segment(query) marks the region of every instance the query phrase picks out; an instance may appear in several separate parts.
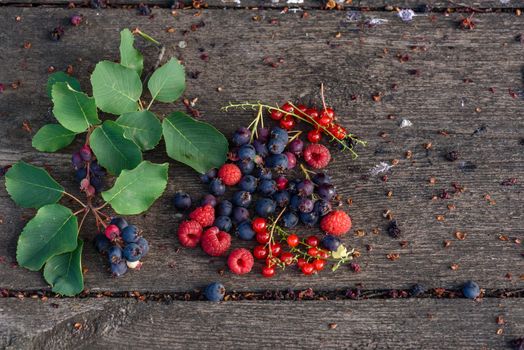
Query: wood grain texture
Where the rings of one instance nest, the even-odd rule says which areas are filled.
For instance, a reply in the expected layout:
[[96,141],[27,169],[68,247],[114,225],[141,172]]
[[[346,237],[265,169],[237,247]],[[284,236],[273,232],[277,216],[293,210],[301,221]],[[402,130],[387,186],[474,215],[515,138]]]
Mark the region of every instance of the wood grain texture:
[[[202,113],[202,119],[212,123],[227,135],[254,117],[250,112],[223,113],[218,109],[231,101],[260,100],[274,103],[290,99],[318,103],[319,83],[325,82],[327,101],[337,109],[343,124],[368,141],[368,147],[359,149],[360,157],[355,161],[338,154],[329,168],[344,199],[351,197],[354,204],[349,208],[355,228],[344,240],[361,251],[362,273],[356,274],[345,267],[335,274],[327,271],[308,279],[291,270],[269,281],[259,276],[259,265],[250,277],[240,277],[224,272],[230,288],[238,290],[255,290],[311,287],[326,290],[349,287],[361,282],[368,289],[405,288],[418,281],[432,287],[457,287],[468,279],[475,279],[483,288],[522,288],[522,245],[513,241],[523,237],[524,107],[521,95],[514,98],[507,91],[522,91],[522,45],[513,39],[523,28],[524,18],[508,14],[476,14],[477,29],[468,32],[456,28],[461,15],[417,17],[414,22],[405,25],[393,13],[369,12],[365,18],[387,18],[387,24],[371,28],[359,22],[348,22],[344,12],[312,12],[307,20],[299,14],[280,15],[278,11],[204,11],[196,18],[197,11],[183,11],[174,19],[168,10],[158,10],[154,20],[137,16],[134,10],[79,10],[87,22],[76,28],[68,27],[61,42],[49,42],[48,31],[69,17],[71,10],[0,7],[0,40],[2,47],[0,81],[7,86],[1,97],[0,166],[22,159],[46,167],[70,190],[76,192],[69,161],[71,152],[80,146],[80,142],[56,154],[41,154],[31,148],[30,136],[21,126],[27,120],[34,130],[53,120],[44,88],[50,64],[62,70],[70,64],[88,92],[88,75],[100,59],[117,59],[118,33],[124,27],[139,27],[167,45],[166,60],[173,55],[183,60],[190,75],[186,97],[199,98],[196,106]],[[109,277],[105,259],[97,254],[89,242],[85,245],[86,287],[92,290],[189,291],[220,277],[217,272],[226,268],[224,258],[209,258],[199,250],[181,250],[176,238],[177,219],[169,200],[178,189],[188,190],[196,199],[206,190],[195,173],[186,167],[171,161],[168,191],[147,213],[129,219],[143,229],[152,247],[142,270],[116,280]],[[18,234],[33,211],[16,208],[2,185],[0,190],[1,234],[0,256],[6,261],[0,264],[0,287],[14,289],[38,289],[46,286],[40,275],[13,266]],[[389,208],[400,223],[406,248],[385,234],[387,222],[382,216],[384,210]],[[387,183],[368,173],[380,161],[401,160],[389,173]],[[149,67],[156,59],[156,48],[141,43]],[[168,161],[162,150],[147,153],[147,158],[159,162]],[[153,110],[161,115],[182,106],[158,104]],[[457,149],[460,155],[457,162],[445,161],[444,153]],[[96,233],[88,221],[81,235],[88,241]],[[451,192],[453,199],[430,199],[444,188]],[[284,60],[277,68],[270,68],[263,59]],[[503,179],[518,177],[515,186],[500,186]],[[465,187],[465,192],[453,195],[453,181]],[[453,234],[457,230],[468,233],[465,241],[456,240]],[[402,117],[414,122],[412,127],[398,128]],[[399,252],[400,260],[390,262],[385,255]],[[355,229],[366,230],[365,237],[354,237]],[[374,102],[370,96],[382,92],[381,102]],[[190,31],[191,24],[204,23],[195,31]],[[401,63],[397,56],[409,55],[407,62]],[[443,240],[451,240],[451,247],[443,249]],[[21,87],[12,90],[10,83],[19,81]],[[413,159],[403,157],[408,149],[413,152]],[[201,59],[202,51],[210,55],[208,62]],[[261,22],[251,19],[255,13],[261,16]],[[445,215],[445,221],[436,221],[436,215]],[[181,40],[188,44],[184,50],[178,46]],[[24,42],[31,42],[31,49],[23,49]],[[456,210],[448,211],[447,204],[455,204]],[[459,270],[452,271],[450,265],[459,264]],[[424,144],[431,142],[433,147],[426,151]],[[508,241],[499,240],[500,234],[509,237]],[[164,31],[173,25],[175,34]],[[431,177],[436,179],[436,185],[428,184]],[[489,204],[486,194],[497,203]],[[447,129],[448,137],[438,133]],[[379,234],[370,233],[377,226]]]
[[[494,300],[488,299],[478,302],[461,299],[451,300],[420,299],[355,301],[261,302],[250,301],[217,303],[201,302],[146,303],[122,299],[51,299],[45,302],[31,299],[21,300],[0,298],[0,347],[8,349],[39,349],[43,348],[64,349],[74,348],[91,349],[166,349],[250,349],[273,348],[300,349],[309,348],[354,349],[505,349],[509,341],[524,333],[524,301],[519,299]],[[506,324],[500,325],[495,322],[499,315]],[[503,334],[497,335],[499,328]]]

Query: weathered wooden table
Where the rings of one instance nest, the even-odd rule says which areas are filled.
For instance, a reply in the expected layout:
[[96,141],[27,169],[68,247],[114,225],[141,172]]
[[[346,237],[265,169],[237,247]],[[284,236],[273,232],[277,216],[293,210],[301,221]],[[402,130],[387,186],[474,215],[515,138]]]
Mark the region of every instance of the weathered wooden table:
[[[165,59],[175,55],[185,63],[188,73],[187,99],[199,98],[195,107],[227,136],[254,116],[248,112],[223,113],[219,109],[230,101],[260,100],[279,103],[288,99],[318,102],[319,83],[324,82],[328,100],[342,115],[343,124],[369,142],[357,160],[337,156],[329,170],[344,198],[351,197],[354,228],[344,241],[361,251],[359,274],[345,267],[333,274],[329,270],[309,278],[290,270],[269,281],[256,273],[238,277],[227,271],[224,259],[211,259],[199,250],[180,249],[176,236],[177,223],[170,200],[175,190],[184,189],[197,197],[204,189],[193,170],[171,161],[169,189],[148,213],[132,219],[145,230],[152,247],[142,269],[117,280],[110,277],[105,260],[89,243],[85,247],[86,291],[82,298],[56,298],[41,291],[50,291],[40,275],[15,266],[17,236],[32,211],[16,208],[2,185],[0,191],[0,294],[7,297],[0,299],[0,348],[19,349],[98,348],[225,348],[476,349],[506,348],[512,339],[524,336],[524,267],[522,239],[524,235],[524,111],[523,90],[524,16],[518,16],[523,1],[427,1],[410,23],[400,20],[395,7],[417,7],[421,2],[413,0],[382,0],[354,1],[342,11],[320,9],[318,3],[308,0],[304,4],[249,0],[234,2],[210,1],[208,9],[177,9],[175,17],[162,0],[151,17],[138,16],[135,8],[117,4],[134,2],[116,0],[110,9],[66,8],[67,1],[49,0],[30,8],[27,0],[0,0],[0,81],[6,88],[0,95],[0,166],[23,160],[48,167],[71,190],[75,191],[69,156],[78,144],[52,155],[34,151],[28,127],[34,130],[53,120],[44,87],[50,65],[63,70],[70,64],[85,88],[95,63],[102,59],[116,60],[120,29],[139,27],[167,45]],[[212,281],[221,280],[232,294],[227,302],[213,303],[196,300],[202,287]],[[85,17],[83,25],[68,28],[60,42],[49,41],[49,31],[77,12]],[[484,289],[484,297],[474,302],[460,296],[460,285],[471,278]],[[385,233],[384,210],[390,210],[401,225],[402,237],[394,240]],[[368,174],[377,163],[398,161],[385,178]],[[413,283],[423,283],[429,290],[420,298],[405,297]],[[459,22],[473,10],[474,30],[459,29]],[[156,60],[157,50],[142,42],[149,65]],[[457,162],[446,161],[445,154],[453,149],[460,154]],[[161,151],[146,156],[155,161],[168,161]],[[161,114],[183,106],[165,106],[155,111]],[[414,125],[400,129],[400,120],[407,119]],[[456,239],[455,231],[466,232],[466,239]],[[85,229],[81,234],[87,240],[95,234]],[[279,62],[275,68],[266,62]]]

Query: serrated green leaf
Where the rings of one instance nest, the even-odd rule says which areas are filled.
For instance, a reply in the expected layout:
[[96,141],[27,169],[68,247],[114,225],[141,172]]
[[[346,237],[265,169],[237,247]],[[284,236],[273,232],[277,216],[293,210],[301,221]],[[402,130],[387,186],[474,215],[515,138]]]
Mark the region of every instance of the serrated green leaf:
[[120,54],[121,58],[120,63],[124,66],[133,69],[140,76],[142,72],[143,68],[143,56],[138,50],[134,48],[134,36],[130,30],[126,28],[120,32]]
[[181,112],[174,112],[164,119],[162,125],[167,154],[172,158],[185,164],[193,168],[198,172],[203,173],[214,167],[219,167],[225,162],[228,150],[228,142],[224,135],[211,125],[203,122],[198,121]]
[[78,80],[62,71],[58,71],[50,75],[48,79],[46,87],[47,93],[50,99],[52,96],[52,88],[55,83],[60,82],[65,82],[69,84],[73,89],[77,91],[81,91],[81,87],[79,82]]
[[76,133],[65,128],[59,124],[48,124],[40,128],[33,138],[32,141],[32,146],[38,150],[44,152],[54,152],[67,146],[75,139]]
[[141,213],[147,210],[153,203],[157,199],[161,196],[167,184],[168,172],[168,164],[155,164],[148,161],[144,161],[132,170],[123,170],[121,174],[116,180],[114,186],[109,190],[102,193],[103,199],[110,203],[115,212],[121,215],[133,215]]
[[173,102],[181,96],[185,89],[185,72],[184,67],[180,64],[176,58],[171,58],[168,62],[159,68],[153,73],[148,82],[148,88],[152,96],[152,99],[162,102]]
[[132,141],[124,137],[124,129],[113,121],[107,120],[101,126],[96,128],[92,133],[90,137],[90,145],[97,158],[99,164],[108,170],[112,175],[119,175],[123,169],[134,169],[142,160],[142,154],[139,147]]
[[156,116],[152,112],[145,110],[141,111],[126,113],[119,117],[116,121],[120,126],[124,128],[124,136],[133,141],[144,151],[153,149],[157,145],[161,138],[162,134],[162,127],[160,122]]
[[80,293],[84,287],[81,259],[83,246],[83,242],[81,239],[77,239],[77,246],[75,250],[52,257],[46,262],[43,273],[45,279],[52,287],[52,291],[59,294],[69,296],[73,296]]
[[75,90],[65,82],[58,82],[53,85],[52,91],[53,109],[53,113],[57,120],[66,128],[77,133],[85,131],[90,126],[95,125],[100,123],[97,112],[95,101],[94,99],[81,92]]
[[37,212],[34,218],[29,221],[24,228],[18,240],[16,256],[19,265],[34,271],[40,270],[46,261],[52,257],[60,254],[73,251],[77,246],[78,226],[76,217],[71,210],[59,204],[50,204],[40,208]]
[[142,92],[142,84],[138,75],[134,70],[113,62],[107,61],[101,61],[96,66],[91,76],[91,82],[93,90],[93,94],[97,105],[102,111],[118,115],[128,112],[136,111],[138,108],[138,100]]
[[45,205],[58,202],[64,192],[64,188],[59,184],[42,168],[38,167],[19,161],[12,166],[5,175],[6,179],[6,188],[12,199],[15,203],[21,207],[28,208],[39,208]]

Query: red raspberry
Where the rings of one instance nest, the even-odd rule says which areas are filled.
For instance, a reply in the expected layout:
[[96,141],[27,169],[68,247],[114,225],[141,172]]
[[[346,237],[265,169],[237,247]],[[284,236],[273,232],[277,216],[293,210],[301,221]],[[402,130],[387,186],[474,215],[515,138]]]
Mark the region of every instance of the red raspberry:
[[241,275],[241,274],[245,274],[250,272],[252,268],[254,263],[254,259],[252,255],[249,250],[242,248],[237,248],[231,252],[228,258],[228,265],[230,269],[233,273]]
[[226,232],[220,231],[217,227],[213,226],[205,231],[201,239],[201,246],[204,252],[211,256],[219,256],[224,255],[229,248],[231,244],[231,236]]
[[336,210],[331,212],[322,218],[320,225],[321,229],[327,233],[332,235],[339,236],[348,232],[351,228],[352,224],[351,219],[348,214],[341,210]]
[[211,205],[207,204],[207,205],[200,207],[198,207],[190,213],[189,217],[193,220],[197,221],[201,226],[205,228],[206,227],[212,226],[213,223],[215,219],[215,213],[214,209]]
[[218,178],[220,178],[225,185],[229,186],[233,186],[237,184],[241,179],[242,175],[241,171],[238,166],[234,164],[229,163],[227,164],[222,165],[218,172]]
[[198,221],[188,220],[183,222],[179,225],[178,232],[178,237],[180,242],[184,247],[188,247],[193,248],[197,246],[200,240],[202,233],[202,227]]
[[303,152],[303,157],[306,162],[310,166],[315,169],[320,169],[325,167],[330,163],[331,157],[329,150],[324,146],[320,144],[309,144]]

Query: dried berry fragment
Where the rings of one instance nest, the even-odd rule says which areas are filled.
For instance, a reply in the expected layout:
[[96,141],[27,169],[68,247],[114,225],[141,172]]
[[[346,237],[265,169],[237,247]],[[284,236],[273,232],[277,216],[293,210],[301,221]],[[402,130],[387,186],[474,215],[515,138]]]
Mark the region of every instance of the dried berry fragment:
[[53,41],[59,41],[64,34],[64,28],[61,26],[59,26],[55,28],[50,32],[50,39]]
[[401,231],[396,220],[392,220],[389,225],[387,231],[389,235],[393,238],[399,238],[401,234]]
[[448,161],[455,161],[459,159],[459,155],[457,151],[454,150],[449,152],[445,156]]

